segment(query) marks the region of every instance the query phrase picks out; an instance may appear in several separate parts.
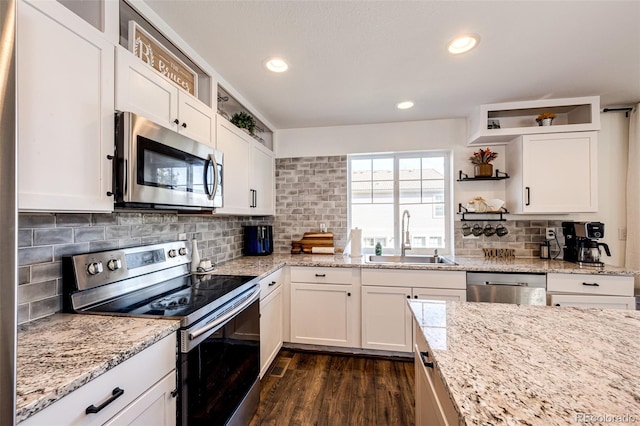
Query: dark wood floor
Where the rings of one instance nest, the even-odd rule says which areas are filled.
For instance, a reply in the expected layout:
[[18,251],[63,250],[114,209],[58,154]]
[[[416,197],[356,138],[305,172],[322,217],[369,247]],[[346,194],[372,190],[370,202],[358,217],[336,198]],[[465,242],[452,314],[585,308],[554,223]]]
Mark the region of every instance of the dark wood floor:
[[[249,425],[368,425],[414,425],[414,368],[412,360],[387,359],[359,356],[353,356],[294,351],[283,349],[261,381],[261,401],[257,412]],[[278,373],[273,367],[286,358],[292,359],[281,378],[273,375]]]

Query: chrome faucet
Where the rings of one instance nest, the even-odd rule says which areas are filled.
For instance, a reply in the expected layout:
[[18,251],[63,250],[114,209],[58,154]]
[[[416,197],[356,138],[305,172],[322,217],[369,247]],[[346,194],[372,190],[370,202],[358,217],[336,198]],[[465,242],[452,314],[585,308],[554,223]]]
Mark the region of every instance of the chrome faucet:
[[[401,256],[406,256],[406,250],[411,250],[409,227],[410,214],[409,214],[408,210],[404,210],[402,217],[402,227],[401,236],[402,240],[401,245]],[[405,229],[405,221],[404,223],[405,216],[407,217],[406,232]]]

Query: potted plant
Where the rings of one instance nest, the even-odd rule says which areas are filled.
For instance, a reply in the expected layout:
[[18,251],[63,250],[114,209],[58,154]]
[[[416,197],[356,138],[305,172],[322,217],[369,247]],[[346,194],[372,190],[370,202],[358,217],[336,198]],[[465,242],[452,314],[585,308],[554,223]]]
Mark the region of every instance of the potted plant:
[[252,135],[254,135],[255,121],[253,117],[247,113],[243,111],[236,113],[232,116],[230,121],[236,126],[241,129],[245,129]]
[[551,126],[553,121],[553,120],[556,116],[554,113],[550,112],[541,112],[536,119],[536,123],[537,121],[539,126]]
[[482,149],[473,153],[473,155],[469,158],[471,162],[474,166],[474,173],[476,177],[491,177],[493,174],[493,165],[489,164],[498,157],[498,153],[491,151],[489,147],[484,150]]

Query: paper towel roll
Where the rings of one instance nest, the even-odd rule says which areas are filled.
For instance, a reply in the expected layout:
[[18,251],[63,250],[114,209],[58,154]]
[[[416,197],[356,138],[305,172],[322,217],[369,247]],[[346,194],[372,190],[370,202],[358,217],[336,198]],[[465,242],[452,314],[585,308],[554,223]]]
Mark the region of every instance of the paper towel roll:
[[355,228],[351,230],[349,238],[351,244],[350,257],[362,257],[362,229]]

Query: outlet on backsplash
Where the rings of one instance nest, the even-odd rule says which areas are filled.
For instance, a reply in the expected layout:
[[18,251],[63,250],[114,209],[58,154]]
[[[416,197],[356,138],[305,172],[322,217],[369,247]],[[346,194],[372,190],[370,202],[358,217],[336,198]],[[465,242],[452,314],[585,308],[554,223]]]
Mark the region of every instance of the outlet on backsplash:
[[546,239],[549,240],[553,240],[555,237],[556,233],[554,229],[555,228],[548,228],[550,227],[546,228]]

